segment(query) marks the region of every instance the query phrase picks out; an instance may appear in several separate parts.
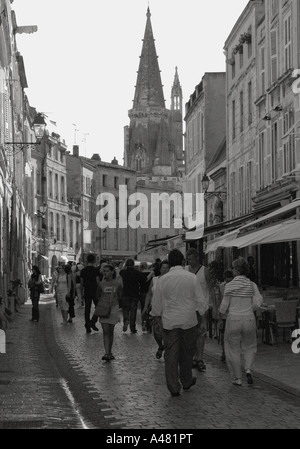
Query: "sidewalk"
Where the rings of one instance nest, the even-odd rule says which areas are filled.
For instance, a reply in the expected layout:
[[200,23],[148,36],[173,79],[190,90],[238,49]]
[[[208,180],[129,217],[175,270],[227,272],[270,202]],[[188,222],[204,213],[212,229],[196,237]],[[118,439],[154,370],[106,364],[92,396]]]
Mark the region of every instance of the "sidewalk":
[[[255,363],[254,377],[256,377],[265,382],[284,391],[300,397],[300,354],[293,354],[291,347],[291,343],[286,343],[282,341],[282,337],[280,335],[278,341],[278,347],[275,343],[273,346],[264,344],[261,341],[261,334],[259,331],[258,338],[258,348]],[[216,339],[212,339],[206,338],[204,353],[208,356],[220,360],[222,350]]]

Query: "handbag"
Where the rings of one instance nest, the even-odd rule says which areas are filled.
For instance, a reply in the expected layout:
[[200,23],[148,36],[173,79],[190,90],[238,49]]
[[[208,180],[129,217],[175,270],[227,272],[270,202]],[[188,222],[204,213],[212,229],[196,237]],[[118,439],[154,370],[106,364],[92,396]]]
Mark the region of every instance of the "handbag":
[[101,299],[100,299],[97,305],[94,313],[101,318],[107,318],[110,316],[111,310],[111,304],[110,299],[108,303],[108,301],[101,301]]
[[44,293],[45,292],[44,287],[43,281],[42,283],[38,284],[38,290],[40,294]]
[[111,310],[111,299],[113,292],[113,290],[112,289],[109,299],[103,300],[100,298],[94,312],[95,315],[100,317],[101,318],[107,318],[110,316]]

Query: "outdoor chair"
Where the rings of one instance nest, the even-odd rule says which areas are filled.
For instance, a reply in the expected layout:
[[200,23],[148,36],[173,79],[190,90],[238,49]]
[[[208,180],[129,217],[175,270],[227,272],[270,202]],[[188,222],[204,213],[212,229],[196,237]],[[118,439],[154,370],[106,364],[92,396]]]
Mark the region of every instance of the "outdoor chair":
[[292,330],[296,329],[297,315],[297,310],[298,300],[290,300],[288,301],[284,301],[275,303],[275,315],[274,322],[269,324],[273,326],[276,342],[277,347],[278,345],[278,330],[282,328],[283,337],[283,341],[285,341],[285,334],[286,330],[289,330],[289,341],[291,340],[291,336]]

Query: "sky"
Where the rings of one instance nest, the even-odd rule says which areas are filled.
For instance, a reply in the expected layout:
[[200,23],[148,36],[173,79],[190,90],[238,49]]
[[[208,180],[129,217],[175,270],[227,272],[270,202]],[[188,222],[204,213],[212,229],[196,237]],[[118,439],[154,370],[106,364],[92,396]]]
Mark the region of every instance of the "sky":
[[247,4],[247,0],[99,0],[14,0],[11,6],[15,12],[18,26],[36,25],[39,31],[29,34],[17,34],[17,47],[24,59],[28,87],[25,91],[31,106],[46,114],[49,120],[57,123],[56,131],[66,143],[71,152],[74,144],[79,145],[80,155],[90,157],[96,153],[100,155],[102,161],[109,162],[115,157],[123,166],[124,138],[124,126],[129,125],[128,111],[132,108],[140,56],[146,23],[146,13],[149,5],[154,36],[167,108],[170,108],[172,87],[177,66],[183,94],[183,104],[187,102],[205,72],[222,72],[226,70],[223,46],[229,34]]

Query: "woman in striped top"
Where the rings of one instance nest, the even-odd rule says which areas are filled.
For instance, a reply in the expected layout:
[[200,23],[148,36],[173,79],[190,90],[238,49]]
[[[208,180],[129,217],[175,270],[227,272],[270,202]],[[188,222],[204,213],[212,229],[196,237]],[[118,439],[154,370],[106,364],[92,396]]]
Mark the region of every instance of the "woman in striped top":
[[219,309],[221,315],[228,313],[224,338],[226,359],[229,370],[233,377],[233,384],[240,386],[242,374],[242,358],[243,356],[246,374],[248,384],[253,384],[253,380],[251,371],[253,367],[256,351],[257,353],[256,322],[254,312],[253,297],[256,299],[255,303],[262,304],[263,300],[258,290],[258,286],[247,278],[249,267],[247,262],[244,258],[239,258],[233,262],[233,272],[235,276],[233,280],[225,286],[224,296]]

